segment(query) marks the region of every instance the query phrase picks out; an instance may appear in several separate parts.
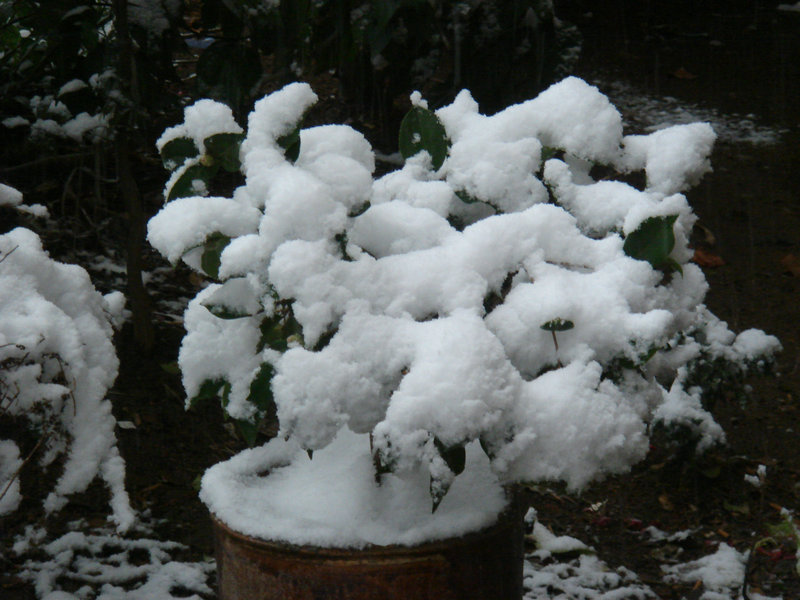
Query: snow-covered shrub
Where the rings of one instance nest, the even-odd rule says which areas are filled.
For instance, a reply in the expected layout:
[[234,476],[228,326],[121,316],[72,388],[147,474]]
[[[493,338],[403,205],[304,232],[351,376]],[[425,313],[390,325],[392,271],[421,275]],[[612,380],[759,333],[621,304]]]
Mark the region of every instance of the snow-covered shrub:
[[[172,175],[164,192],[168,202],[149,223],[148,240],[171,262],[183,261],[215,280],[189,304],[179,361],[188,398],[218,395],[230,417],[257,424],[275,404],[282,437],[308,452],[324,449],[346,428],[369,437],[376,477],[420,471],[428,474],[434,507],[443,499],[478,442],[499,482],[561,480],[578,489],[602,474],[623,472],[647,453],[649,428],[656,422],[690,427],[701,450],[723,439],[723,432],[706,409],[696,375],[701,364],[720,361],[737,374],[768,362],[780,346],[777,339],[754,329],[735,335],[705,307],[706,280],[691,258],[687,237],[696,219],[682,193],[711,169],[708,157],[716,135],[708,124],[680,125],[645,135],[623,135],[621,115],[596,88],[569,77],[530,100],[485,117],[467,90],[433,113],[417,93],[400,132],[404,166],[373,181],[374,153],[363,135],[346,126],[331,125],[300,129],[300,118],[317,97],[306,84],[292,84],[256,102],[245,133],[226,106],[204,99],[186,109],[184,123],[167,130],[157,144]],[[227,198],[205,195],[218,168],[241,169],[246,181]],[[595,179],[595,166],[620,175],[644,171],[647,183],[640,189],[621,180]],[[256,452],[231,463],[229,482],[246,479],[238,470],[262,460]],[[203,491],[215,510],[232,501],[233,494],[212,495],[209,475]],[[287,461],[278,440],[267,445],[270,461]]]
[[[33,453],[45,468],[63,455],[63,467],[53,489],[44,501],[46,512],[58,511],[67,501],[67,496],[85,490],[98,475],[109,489],[113,519],[120,530],[128,529],[134,518],[124,486],[125,465],[117,449],[115,431],[116,422],[105,395],[117,376],[118,362],[112,341],[112,322],[122,314],[125,298],[118,292],[103,296],[95,290],[85,270],[78,266],[59,263],[50,259],[36,234],[24,228],[17,228],[0,237],[0,417],[15,430],[30,429],[39,440]],[[0,515],[6,515],[17,508],[21,499],[19,481],[24,459],[15,440],[0,440]]]

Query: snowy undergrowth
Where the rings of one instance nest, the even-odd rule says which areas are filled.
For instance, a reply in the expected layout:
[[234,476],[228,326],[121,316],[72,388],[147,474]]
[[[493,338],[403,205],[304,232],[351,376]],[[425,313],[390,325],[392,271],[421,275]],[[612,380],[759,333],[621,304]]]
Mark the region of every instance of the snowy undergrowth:
[[[69,495],[83,491],[99,476],[109,489],[112,517],[121,531],[133,524],[134,517],[124,485],[125,464],[117,449],[115,431],[116,422],[105,395],[117,376],[118,362],[113,343],[113,323],[122,317],[125,298],[118,292],[103,296],[95,290],[86,271],[78,266],[59,263],[50,259],[36,234],[22,227],[0,236],[0,414],[20,429],[29,428],[39,441],[35,450],[41,467],[53,466],[59,458],[63,459],[59,477],[43,504],[47,513],[63,508]],[[21,500],[19,477],[25,477],[25,460],[14,440],[4,440],[0,445],[0,514],[6,515],[16,510]]]
[[[39,600],[137,600],[190,598],[196,600],[213,598],[214,562],[210,561],[185,562],[176,557],[184,548],[181,544],[154,539],[145,519],[123,538],[108,528],[90,529],[83,523],[73,523],[72,528],[81,530],[48,540],[45,530],[30,526],[14,540],[12,552],[21,565],[17,575],[33,584]],[[632,571],[624,567],[613,568],[597,556],[592,548],[571,536],[557,536],[537,522],[529,538],[537,547],[527,557],[524,564],[524,600],[654,600],[659,596]],[[696,560],[662,566],[664,583],[690,586],[701,591],[698,600],[741,600],[747,555],[723,543],[713,552]],[[770,596],[748,591],[749,600],[783,600],[780,596]]]
[[154,532],[141,522],[123,538],[110,528],[90,529],[84,521],[70,524],[76,530],[51,540],[43,529],[29,526],[24,533],[16,538],[11,552],[21,564],[17,576],[33,585],[37,598],[41,600],[169,600],[177,599],[196,600],[214,598],[213,579],[215,568],[213,561],[184,562],[174,557],[186,547],[176,542],[159,540],[149,536]]
[[747,561],[749,551],[742,553],[722,542],[714,553],[693,561],[674,565],[663,566],[664,580],[669,583],[695,583],[702,586],[703,591],[698,600],[741,600],[746,597],[752,600],[779,600],[779,597],[768,597],[749,590],[746,596],[742,592],[745,580]]
[[[634,572],[624,567],[611,568],[598,557],[590,553],[585,553],[575,558],[564,560],[558,559],[559,550],[549,551],[545,549],[534,552],[524,564],[524,600],[654,600],[658,597],[648,585],[642,582]],[[664,582],[668,584],[683,584],[700,591],[697,600],[782,600],[782,596],[768,596],[749,590],[746,597],[741,593],[744,584],[747,553],[741,553],[724,543],[714,552],[695,561],[662,566]],[[559,540],[574,540],[563,535]]]
[[[525,600],[650,600],[658,597],[649,586],[641,581],[636,573],[624,567],[611,568],[595,554],[595,550],[571,536],[557,536],[536,520],[535,511],[531,509],[525,517],[532,532],[527,537],[537,548],[528,555],[524,568]],[[745,583],[748,552],[742,553],[722,542],[713,553],[692,561],[678,563],[673,560],[661,566],[663,581],[668,584],[686,584],[701,592],[697,600],[741,600],[746,597],[751,600],[783,600],[779,597],[765,596],[750,590],[745,597],[742,592]],[[669,534],[651,527],[643,532],[652,542],[668,540],[685,540],[693,534],[690,530]]]

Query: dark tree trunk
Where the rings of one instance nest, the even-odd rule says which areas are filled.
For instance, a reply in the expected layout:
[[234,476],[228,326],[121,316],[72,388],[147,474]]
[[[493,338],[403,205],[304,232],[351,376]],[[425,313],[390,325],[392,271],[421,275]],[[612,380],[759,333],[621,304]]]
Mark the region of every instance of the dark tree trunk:
[[132,311],[132,316],[135,341],[144,352],[149,353],[154,346],[154,331],[152,321],[152,304],[142,279],[142,254],[145,235],[145,220],[141,195],[132,171],[130,155],[131,149],[131,135],[134,120],[140,107],[139,93],[131,40],[128,27],[127,0],[114,0],[113,5],[118,48],[118,72],[124,97],[131,103],[131,107],[121,107],[115,134],[115,142],[120,196],[124,204],[129,223],[127,246],[127,289]]

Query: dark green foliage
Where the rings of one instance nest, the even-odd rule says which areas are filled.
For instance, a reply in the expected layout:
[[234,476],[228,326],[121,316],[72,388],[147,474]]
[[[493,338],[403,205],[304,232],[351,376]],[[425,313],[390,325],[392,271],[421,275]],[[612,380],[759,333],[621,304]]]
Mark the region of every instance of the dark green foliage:
[[449,150],[449,141],[444,127],[433,111],[415,105],[406,115],[400,124],[399,141],[399,148],[403,157],[407,159],[422,151],[426,151],[431,156],[433,169],[437,170],[442,166]]
[[675,246],[675,238],[673,228],[677,219],[677,215],[650,217],[642,222],[638,229],[626,236],[623,248],[625,253],[635,259],[649,262],[653,267],[667,273],[675,270],[682,272],[680,265],[669,256]]
[[292,132],[277,139],[277,143],[284,149],[284,154],[288,160],[294,163],[298,158],[300,150],[300,128],[299,124]]
[[456,475],[461,474],[465,468],[466,460],[465,448],[463,444],[458,444],[451,446],[447,446],[441,442],[438,438],[434,437],[434,444],[437,450],[451,471]]
[[[280,84],[321,72],[335,72],[347,101],[377,122],[387,144],[402,114],[396,100],[417,88],[436,103],[448,101],[462,88],[470,89],[482,106],[490,112],[512,101],[528,98],[568,73],[581,45],[578,30],[555,18],[550,3],[544,0],[515,0],[499,3],[465,3],[452,0],[369,0],[357,3],[333,1],[284,0],[272,6],[257,0],[203,0],[201,28],[217,40],[202,52],[197,71],[198,94],[210,96],[229,104],[239,116],[250,107],[255,89],[262,80]],[[271,70],[265,73],[261,59],[269,57]],[[486,22],[497,24],[487,30]]]
[[221,319],[228,320],[232,320],[251,316],[250,314],[237,310],[222,304],[203,304],[204,307],[215,316]]
[[230,242],[230,238],[216,231],[208,237],[203,247],[203,252],[201,258],[201,267],[205,273],[214,279],[218,279],[221,259],[221,254],[224,249]]
[[257,443],[261,423],[274,417],[276,412],[276,407],[270,385],[274,370],[273,365],[264,362],[259,369],[250,385],[248,401],[256,407],[257,411],[256,415],[252,421],[236,420],[237,429],[249,446],[253,447]]
[[184,163],[187,159],[196,157],[200,152],[191,138],[183,137],[179,137],[171,140],[164,145],[161,150],[161,157],[164,168],[170,171],[173,171]]
[[661,348],[654,347],[639,355],[637,359],[632,359],[627,356],[618,356],[611,359],[604,364],[603,373],[603,379],[608,379],[616,383],[621,382],[624,371],[634,371],[643,376],[645,375],[643,369],[649,360],[654,357]]
[[572,321],[559,318],[556,318],[541,325],[540,328],[544,330],[553,332],[562,331],[566,331],[574,328],[574,324]]
[[[196,164],[187,168],[170,189],[166,200],[169,201],[179,198],[201,195],[203,189],[217,172],[217,166],[208,167],[201,164]],[[200,182],[202,184],[199,188],[196,182]]]
[[[454,477],[462,473],[466,465],[466,454],[464,444],[456,444],[448,447],[435,436],[432,440],[437,451]],[[451,486],[453,480],[445,480],[431,476],[429,490],[432,501],[432,512],[435,512]]]
[[266,413],[274,410],[274,401],[270,385],[271,380],[274,373],[274,369],[272,365],[268,363],[263,363],[250,385],[248,400],[262,413]]
[[220,133],[210,136],[204,140],[204,144],[207,156],[209,156],[213,159],[214,163],[229,172],[238,172],[241,166],[241,162],[239,156],[239,151],[244,137],[244,133]]
[[221,377],[217,379],[208,379],[203,382],[197,394],[188,400],[188,405],[190,408],[195,406],[200,402],[211,400],[218,397],[223,398],[223,407],[227,402],[227,398],[230,391],[230,383]]
[[244,43],[220,39],[204,50],[199,59],[196,68],[198,91],[200,96],[213,98],[229,105],[237,116],[242,116],[251,109],[255,88],[261,77],[262,71],[260,56],[256,49]]
[[264,318],[260,325],[261,336],[257,348],[259,352],[267,347],[280,352],[284,352],[288,349],[290,337],[298,340],[302,339],[302,327],[292,313],[290,304],[286,303],[279,304],[275,314]]

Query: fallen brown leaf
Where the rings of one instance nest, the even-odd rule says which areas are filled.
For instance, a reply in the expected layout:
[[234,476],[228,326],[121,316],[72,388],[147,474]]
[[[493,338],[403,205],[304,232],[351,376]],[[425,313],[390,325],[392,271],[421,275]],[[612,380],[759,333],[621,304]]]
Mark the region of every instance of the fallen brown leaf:
[[696,75],[688,71],[684,67],[680,67],[672,73],[673,77],[686,80],[696,79],[697,77]]
[[664,510],[670,511],[674,510],[674,506],[666,493],[664,493],[658,497],[659,503]]
[[702,267],[711,268],[723,266],[727,263],[718,255],[711,252],[711,251],[700,248],[696,248],[692,257],[692,261]]

